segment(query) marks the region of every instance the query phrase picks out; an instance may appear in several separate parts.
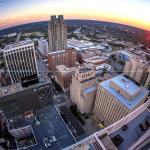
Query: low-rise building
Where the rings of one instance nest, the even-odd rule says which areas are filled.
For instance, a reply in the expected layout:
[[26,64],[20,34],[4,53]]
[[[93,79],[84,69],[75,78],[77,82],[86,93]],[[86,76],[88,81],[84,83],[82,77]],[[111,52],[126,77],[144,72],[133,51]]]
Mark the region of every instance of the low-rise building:
[[119,60],[124,61],[122,62],[130,61],[131,58],[135,57],[135,54],[132,53],[128,51],[118,51],[118,52],[117,56]]
[[90,48],[88,47],[94,46],[93,43],[92,43],[88,41],[82,41],[74,39],[68,39],[67,42],[67,46],[70,48],[74,48],[75,50],[80,51],[85,50]]
[[48,44],[47,40],[43,39],[39,39],[41,40],[38,40],[38,49],[43,56],[47,56],[48,54]]
[[71,67],[69,68],[64,65],[59,65],[61,66],[56,66],[55,77],[56,82],[58,83],[64,92],[68,92],[70,89],[70,84],[72,79],[72,75],[73,75],[75,71],[75,67]]
[[107,62],[107,58],[102,57],[98,56],[92,56],[94,57],[90,57],[83,60],[83,62],[87,63],[91,63],[95,65],[99,65],[103,64]]
[[71,67],[75,66],[76,60],[76,51],[73,49],[65,49],[67,50],[63,50],[54,52],[48,53],[48,67],[50,72],[54,72],[56,68],[56,66],[61,65],[66,65],[67,67]]

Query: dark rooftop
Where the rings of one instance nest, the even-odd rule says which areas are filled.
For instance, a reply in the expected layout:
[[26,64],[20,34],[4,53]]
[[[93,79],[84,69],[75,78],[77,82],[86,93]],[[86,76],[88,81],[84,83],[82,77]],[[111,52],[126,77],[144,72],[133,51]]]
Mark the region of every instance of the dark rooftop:
[[83,67],[85,68],[80,68],[79,71],[79,73],[84,73],[88,71],[92,70],[92,69],[88,67]]
[[[32,113],[35,115],[30,118],[25,118],[24,116],[20,116],[9,120],[10,128],[12,129],[27,126],[27,125],[31,125],[33,129],[34,134],[37,142],[37,144],[30,147],[27,149],[34,150],[42,150],[46,149],[51,150],[60,150],[66,147],[75,143],[75,139],[74,138],[69,131],[63,121],[61,117],[54,106],[50,106],[43,108]],[[50,144],[47,148],[45,145],[44,140],[47,139],[51,140]]]
[[[150,130],[150,112],[147,110],[146,110],[138,116],[126,125],[127,127],[125,131],[122,127],[110,135],[110,137],[114,143],[118,148],[120,150],[125,150],[129,148],[131,146],[143,135],[148,131],[149,128]],[[116,144],[114,141],[116,137],[118,140],[118,141]]]
[[39,85],[25,89],[19,92],[12,94],[1,97],[0,98],[0,108],[4,113],[7,117],[7,118],[11,118],[15,116],[22,115],[24,112],[32,110],[36,110],[48,105],[53,104],[52,97],[52,91],[49,83],[44,84],[40,85]]

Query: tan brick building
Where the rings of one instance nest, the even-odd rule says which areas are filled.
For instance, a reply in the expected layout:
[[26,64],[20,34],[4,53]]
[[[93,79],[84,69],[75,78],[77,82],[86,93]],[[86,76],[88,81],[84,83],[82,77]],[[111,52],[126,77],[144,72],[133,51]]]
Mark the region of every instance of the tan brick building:
[[96,95],[97,85],[97,81],[95,76],[95,72],[93,68],[85,66],[84,66],[77,68],[75,73],[72,77],[72,81],[70,87],[70,98],[73,104],[77,104],[76,105],[78,109],[81,113],[82,114],[90,114],[93,109]]
[[70,89],[70,85],[72,78],[72,76],[75,72],[75,67],[73,67],[69,68],[64,65],[59,65],[61,66],[56,66],[55,77],[56,82],[59,84],[64,92],[68,92]]
[[149,62],[145,60],[134,57],[129,60],[131,61],[127,61],[125,65],[124,72],[124,74],[128,75],[130,77],[139,83],[143,85],[148,88],[150,88],[149,86],[150,86],[149,84],[150,80],[150,62]]

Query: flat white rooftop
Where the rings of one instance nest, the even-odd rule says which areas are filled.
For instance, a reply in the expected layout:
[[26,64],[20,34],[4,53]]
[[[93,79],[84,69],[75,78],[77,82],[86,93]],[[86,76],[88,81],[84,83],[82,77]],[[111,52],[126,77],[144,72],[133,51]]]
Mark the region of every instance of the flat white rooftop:
[[68,47],[72,47],[76,49],[76,50],[80,50],[90,48],[88,47],[93,46],[93,43],[92,43],[88,41],[81,41],[83,40],[79,41],[81,40],[72,39],[68,39],[67,42]]
[[[101,83],[100,83],[103,88],[105,89],[111,94],[120,102],[124,105],[129,109],[131,109],[138,105],[146,96],[147,98],[147,96],[149,92],[146,88],[142,87],[139,87],[137,84],[123,76],[124,75],[119,75],[111,79],[105,81]],[[132,94],[136,92],[140,89],[140,91],[137,95],[132,98],[134,99],[130,100],[128,99],[119,92],[114,88],[112,87],[110,83],[112,82],[110,81],[112,81],[122,89],[126,92]]]
[[136,84],[132,81],[128,79],[122,75],[118,75],[120,76],[117,76],[111,79],[111,81],[117,85],[126,92],[130,94],[131,95],[133,95],[138,92],[141,88],[141,87]]
[[33,41],[31,40],[24,40],[26,41],[21,41],[8,45],[4,48],[4,51],[6,51],[14,48],[19,47],[24,45],[33,44]]
[[47,54],[51,55],[56,54],[63,53],[67,50],[60,50],[58,51],[50,52]]

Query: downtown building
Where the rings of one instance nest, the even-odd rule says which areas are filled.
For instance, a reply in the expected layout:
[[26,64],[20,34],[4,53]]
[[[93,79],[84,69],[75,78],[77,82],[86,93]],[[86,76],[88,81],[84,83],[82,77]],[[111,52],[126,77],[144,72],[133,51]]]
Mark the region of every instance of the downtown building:
[[126,63],[124,69],[124,74],[128,75],[129,77],[133,79],[137,82],[149,89],[150,89],[150,62],[149,62],[145,60],[134,57],[132,58],[128,61]]
[[17,149],[17,144],[16,146],[15,138],[11,133],[9,130],[8,120],[7,119],[4,113],[2,113],[4,112],[0,110],[0,150],[16,149]]
[[72,102],[72,103],[76,105],[81,114],[90,114],[93,109],[96,95],[97,86],[97,82],[95,74],[95,70],[91,67],[89,66],[84,66],[77,68],[74,75],[72,76],[72,80],[70,86],[70,98]]
[[[12,150],[23,149],[34,145],[35,143],[36,145],[36,141],[33,130],[31,125],[20,127],[17,128],[12,125],[14,125],[11,119],[11,122],[7,119],[4,113],[0,110],[0,150]],[[32,137],[33,141],[29,142],[31,139]]]
[[38,49],[40,52],[42,56],[47,56],[48,54],[48,43],[46,39],[39,39],[38,42]]
[[36,59],[34,44],[31,40],[25,40],[27,41],[22,41],[6,46],[3,51],[4,53],[4,57],[6,66],[12,82],[13,83],[15,84],[16,83],[22,82],[22,80],[35,76],[38,77],[38,71]]
[[65,23],[64,22],[63,15],[58,15],[58,17],[54,16],[51,16],[51,20],[49,21],[48,28],[49,44],[49,50],[50,52],[63,50],[67,48],[67,28]]
[[105,126],[108,126],[116,122],[130,113],[141,105],[145,102],[147,97],[149,93],[149,91],[145,88],[141,86],[140,86],[136,83],[128,78],[124,75],[119,75],[115,77],[105,81],[99,83],[97,91],[96,98],[94,106],[93,113],[97,121],[97,122],[101,123]]
[[56,66],[55,77],[56,82],[58,83],[63,91],[64,92],[68,92],[70,89],[70,85],[72,78],[72,76],[75,72],[76,67],[71,67],[69,68],[64,65],[58,65],[60,66]]
[[56,66],[62,65],[66,65],[66,67],[74,67],[76,63],[76,51],[72,48],[63,50],[59,51],[53,52],[48,53],[48,67],[50,72],[54,73],[56,68]]
[[148,150],[150,146],[150,100],[148,100],[148,101],[129,114],[125,117],[113,124],[103,129],[76,143],[62,150]]

